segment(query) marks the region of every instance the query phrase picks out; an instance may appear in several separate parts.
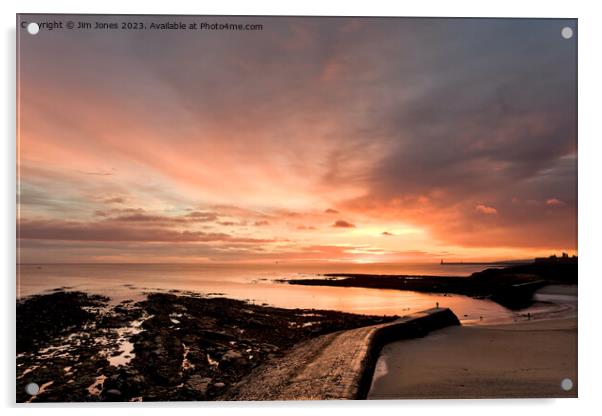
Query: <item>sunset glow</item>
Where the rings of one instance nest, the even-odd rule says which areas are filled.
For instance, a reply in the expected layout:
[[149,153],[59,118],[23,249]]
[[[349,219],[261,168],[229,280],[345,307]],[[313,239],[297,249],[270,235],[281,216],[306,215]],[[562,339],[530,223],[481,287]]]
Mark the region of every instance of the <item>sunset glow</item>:
[[575,42],[566,42],[560,35],[561,21],[409,19],[403,26],[393,19],[305,18],[230,18],[234,21],[264,23],[261,32],[132,32],[90,31],[77,37],[58,31],[21,39],[18,94],[19,254],[21,263],[72,262],[308,262],[377,263],[521,259],[577,251],[577,171]]

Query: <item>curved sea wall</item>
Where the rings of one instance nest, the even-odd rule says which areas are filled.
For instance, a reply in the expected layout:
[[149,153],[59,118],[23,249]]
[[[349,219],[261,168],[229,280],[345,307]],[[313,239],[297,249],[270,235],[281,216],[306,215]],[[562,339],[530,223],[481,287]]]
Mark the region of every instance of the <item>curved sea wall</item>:
[[437,308],[411,314],[389,323],[336,332],[318,337],[297,345],[282,357],[278,357],[255,369],[244,379],[230,390],[225,400],[316,400],[361,399],[365,398],[369,389],[376,361],[381,349],[386,343],[401,339],[420,337],[433,330],[452,325],[460,325],[459,320],[449,308]]

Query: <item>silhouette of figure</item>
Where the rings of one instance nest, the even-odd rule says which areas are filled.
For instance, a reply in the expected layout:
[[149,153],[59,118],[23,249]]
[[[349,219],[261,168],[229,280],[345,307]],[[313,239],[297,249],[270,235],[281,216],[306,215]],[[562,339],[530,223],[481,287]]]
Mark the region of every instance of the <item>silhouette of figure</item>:
[[436,309],[439,309],[439,304],[440,303],[436,302]]

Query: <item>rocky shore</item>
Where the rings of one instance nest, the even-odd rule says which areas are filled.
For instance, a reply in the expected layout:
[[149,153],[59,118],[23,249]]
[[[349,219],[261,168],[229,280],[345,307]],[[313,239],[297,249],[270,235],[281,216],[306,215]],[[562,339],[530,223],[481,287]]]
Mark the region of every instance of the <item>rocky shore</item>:
[[[396,317],[366,316],[330,311],[273,308],[225,298],[212,298],[192,293],[149,293],[145,300],[137,302],[128,300],[112,306],[108,298],[84,293],[58,289],[52,293],[30,297],[17,302],[17,387],[16,398],[18,402],[107,401],[217,400],[231,395],[236,383],[261,364],[281,356],[296,344],[328,333],[391,321]],[[41,389],[35,397],[25,393],[28,383],[36,383]]]

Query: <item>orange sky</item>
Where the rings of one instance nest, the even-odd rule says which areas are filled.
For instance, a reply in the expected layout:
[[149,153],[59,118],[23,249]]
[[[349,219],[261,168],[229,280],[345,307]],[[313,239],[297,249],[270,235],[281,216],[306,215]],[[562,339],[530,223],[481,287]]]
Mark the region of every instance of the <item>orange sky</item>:
[[19,237],[21,262],[290,262],[377,262],[516,259],[576,250],[576,44],[560,37],[560,29],[574,21],[534,20],[256,18],[226,18],[230,21],[265,24],[262,32],[91,32],[76,36],[71,32],[52,31],[19,39]]

